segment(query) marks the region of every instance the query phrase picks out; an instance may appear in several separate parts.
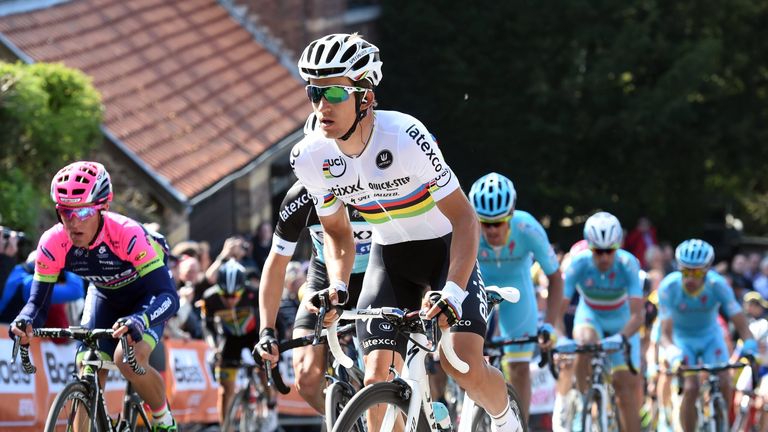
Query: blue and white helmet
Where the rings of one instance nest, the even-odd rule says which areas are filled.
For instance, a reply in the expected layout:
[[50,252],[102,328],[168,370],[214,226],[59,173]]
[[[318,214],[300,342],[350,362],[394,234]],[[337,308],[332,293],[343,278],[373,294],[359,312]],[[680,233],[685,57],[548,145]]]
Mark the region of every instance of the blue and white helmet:
[[244,289],[246,280],[245,275],[245,268],[234,259],[230,259],[220,267],[217,282],[221,289],[229,296],[235,295],[240,290]]
[[584,231],[584,237],[587,241],[590,248],[601,249],[617,249],[621,247],[623,237],[623,233],[621,225],[618,219],[613,215],[607,212],[598,212],[588,218],[585,224]]
[[702,268],[711,265],[714,259],[714,248],[708,243],[700,239],[690,239],[681,243],[675,250],[675,256],[678,267],[693,268]]
[[469,198],[478,216],[481,220],[491,222],[499,220],[509,215],[513,212],[516,201],[516,192],[512,181],[506,177],[498,173],[492,172],[482,177],[475,182],[470,189]]

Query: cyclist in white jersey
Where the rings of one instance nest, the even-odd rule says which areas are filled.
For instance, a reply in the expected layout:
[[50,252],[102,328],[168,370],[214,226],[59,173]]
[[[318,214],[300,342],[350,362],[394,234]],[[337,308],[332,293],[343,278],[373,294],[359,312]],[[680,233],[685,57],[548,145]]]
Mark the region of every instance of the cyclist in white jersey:
[[[375,99],[374,87],[382,79],[379,49],[355,34],[335,34],[313,41],[304,51],[299,61],[300,75],[308,81],[307,92],[319,122],[319,130],[307,136],[291,151],[291,164],[297,176],[313,197],[324,230],[326,266],[330,282],[328,291],[333,302],[344,303],[355,251],[352,229],[343,203],[354,207],[370,223],[373,230],[373,244],[357,308],[391,306],[413,310],[428,306],[427,316],[438,316],[441,328],[452,327],[443,337],[452,337],[457,355],[471,366],[467,374],[460,373],[444,360],[441,365],[475,401],[486,409],[493,418],[493,430],[520,430],[519,421],[510,409],[502,373],[487,364],[482,355],[487,309],[485,294],[476,266],[479,228],[472,208],[432,137],[423,124],[409,115],[391,111],[374,111]],[[366,384],[386,380],[393,360],[398,371],[402,367],[407,338],[396,334],[382,319],[358,323],[358,333],[365,355]],[[431,305],[423,295],[427,289],[438,290],[440,299]],[[375,423],[382,413],[372,409],[370,420]]]

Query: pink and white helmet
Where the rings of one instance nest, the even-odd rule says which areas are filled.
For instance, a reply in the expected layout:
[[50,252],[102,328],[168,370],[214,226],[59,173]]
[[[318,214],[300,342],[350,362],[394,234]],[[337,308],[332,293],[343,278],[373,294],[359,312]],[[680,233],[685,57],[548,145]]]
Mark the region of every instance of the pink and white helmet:
[[70,164],[58,171],[51,182],[51,198],[57,205],[68,206],[78,206],[86,204],[105,204],[112,200],[113,195],[110,177],[104,166],[100,163],[87,161],[79,161]]

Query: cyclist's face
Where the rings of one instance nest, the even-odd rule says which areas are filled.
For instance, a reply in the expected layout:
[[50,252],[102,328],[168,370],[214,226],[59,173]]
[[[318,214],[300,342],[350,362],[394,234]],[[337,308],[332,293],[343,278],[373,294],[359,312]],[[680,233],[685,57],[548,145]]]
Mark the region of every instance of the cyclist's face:
[[504,246],[507,240],[510,230],[509,223],[505,221],[506,222],[492,224],[486,223],[481,223],[482,233],[489,245],[494,246]]
[[698,290],[703,285],[705,276],[708,268],[703,269],[694,269],[690,270],[686,269],[681,269],[683,284],[686,290],[690,292],[694,292]]
[[[355,119],[356,114],[355,109],[355,95],[350,95],[346,100],[336,103],[331,103],[324,97],[317,103],[312,103],[313,109],[318,115],[318,126],[326,138],[330,138],[334,139],[342,137],[351,127]],[[310,84],[318,86],[329,86],[334,85],[353,86],[352,82],[349,78],[343,77],[332,77],[334,78],[311,79]]]
[[616,249],[593,249],[593,261],[598,270],[602,272],[608,271],[612,267],[614,263],[616,253]]
[[[99,229],[101,214],[97,212],[84,220],[82,220],[77,216],[68,217],[59,211],[61,221],[64,227],[65,232],[75,247],[88,247],[90,242],[94,239]],[[107,210],[106,206],[103,210]]]

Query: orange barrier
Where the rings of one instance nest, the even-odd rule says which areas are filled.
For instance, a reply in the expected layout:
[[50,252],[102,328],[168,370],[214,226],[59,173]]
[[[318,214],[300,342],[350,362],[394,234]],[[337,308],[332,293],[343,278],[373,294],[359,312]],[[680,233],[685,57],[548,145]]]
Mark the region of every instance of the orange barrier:
[[[38,370],[34,376],[23,374],[19,360],[11,365],[12,342],[7,336],[7,326],[0,324],[0,431],[29,432],[42,430],[50,407],[55,397],[72,378],[75,371],[74,361],[76,345],[72,343],[57,345],[47,341],[32,344],[31,350],[32,360]],[[187,341],[170,339],[165,341],[167,363],[166,378],[166,392],[175,417],[181,423],[215,423],[217,419],[216,403],[218,387],[205,361],[209,348],[202,340]],[[290,359],[286,358],[281,364],[286,384],[290,384],[291,392],[278,398],[278,410],[280,414],[303,416],[314,416],[318,415],[301,398],[294,386],[290,368]],[[120,412],[126,382],[120,374],[111,372],[105,388],[108,409],[113,416]]]

